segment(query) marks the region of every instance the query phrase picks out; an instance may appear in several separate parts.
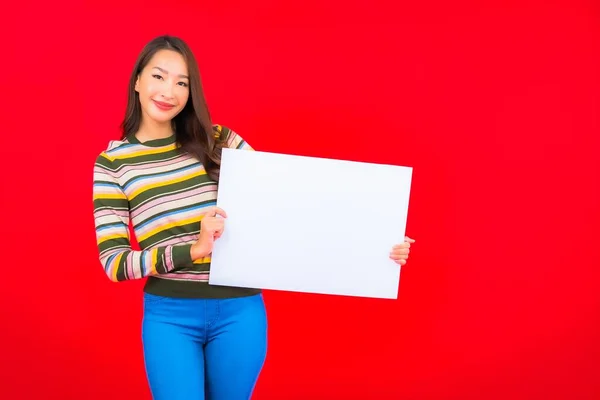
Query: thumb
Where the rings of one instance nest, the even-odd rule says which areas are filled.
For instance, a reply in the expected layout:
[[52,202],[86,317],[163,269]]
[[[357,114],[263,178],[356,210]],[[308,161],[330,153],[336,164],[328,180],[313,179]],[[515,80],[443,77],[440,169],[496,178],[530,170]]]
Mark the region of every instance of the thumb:
[[415,241],[415,240],[407,236],[405,236],[405,241],[410,243],[414,243]]

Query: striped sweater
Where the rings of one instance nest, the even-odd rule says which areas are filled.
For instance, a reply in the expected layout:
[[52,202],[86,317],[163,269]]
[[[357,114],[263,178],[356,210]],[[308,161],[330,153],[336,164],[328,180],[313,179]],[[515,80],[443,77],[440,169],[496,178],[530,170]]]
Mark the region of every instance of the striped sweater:
[[[100,262],[109,278],[114,282],[147,278],[144,291],[157,295],[177,297],[217,298],[236,297],[258,293],[259,290],[209,285],[210,256],[193,262],[190,253],[191,245],[198,238],[203,210],[216,204],[217,185],[207,174],[201,163],[191,156],[180,151],[174,137],[141,142],[132,135],[123,140],[110,142],[107,149],[97,157],[94,168],[93,196],[96,236]],[[252,150],[251,146],[232,130],[218,125],[214,129],[223,136],[228,148]],[[133,249],[129,234],[132,227],[140,250]]]

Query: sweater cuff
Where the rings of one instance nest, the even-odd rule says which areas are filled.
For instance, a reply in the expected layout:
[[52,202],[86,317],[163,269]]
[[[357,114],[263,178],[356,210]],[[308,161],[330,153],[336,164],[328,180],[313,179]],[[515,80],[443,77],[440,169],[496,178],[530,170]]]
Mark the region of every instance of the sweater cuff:
[[187,267],[189,268],[193,263],[191,256],[191,250],[192,244],[185,244],[183,245],[179,245],[173,246],[172,251],[172,258],[173,262],[172,267],[168,272],[179,270]]

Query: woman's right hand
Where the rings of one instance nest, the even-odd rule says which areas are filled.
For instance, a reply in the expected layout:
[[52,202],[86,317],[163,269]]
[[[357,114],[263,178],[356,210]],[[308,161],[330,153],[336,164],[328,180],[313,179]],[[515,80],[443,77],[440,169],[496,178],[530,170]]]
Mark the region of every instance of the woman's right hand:
[[227,218],[225,211],[217,207],[212,207],[207,211],[205,212],[201,222],[201,227],[198,240],[191,246],[191,254],[192,260],[195,260],[209,256],[212,252],[214,243],[222,234],[224,229],[224,219]]

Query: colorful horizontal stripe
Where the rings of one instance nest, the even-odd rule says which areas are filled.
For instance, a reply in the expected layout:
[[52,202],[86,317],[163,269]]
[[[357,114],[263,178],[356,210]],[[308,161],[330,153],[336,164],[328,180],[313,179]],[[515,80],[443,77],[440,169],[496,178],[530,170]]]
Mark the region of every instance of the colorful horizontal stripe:
[[[216,203],[217,185],[207,174],[203,166],[193,157],[180,151],[174,137],[141,143],[132,138],[111,142],[106,150],[97,157],[94,167],[93,197],[96,237],[100,262],[111,281],[120,281],[150,277],[158,277],[169,281],[208,282],[211,257],[192,261],[190,254],[191,245],[197,238],[200,231],[200,222],[204,210]],[[253,150],[243,138],[228,128],[216,125],[214,130],[224,138],[226,147],[238,149]],[[141,250],[132,249],[130,235],[130,224],[139,245]]]

